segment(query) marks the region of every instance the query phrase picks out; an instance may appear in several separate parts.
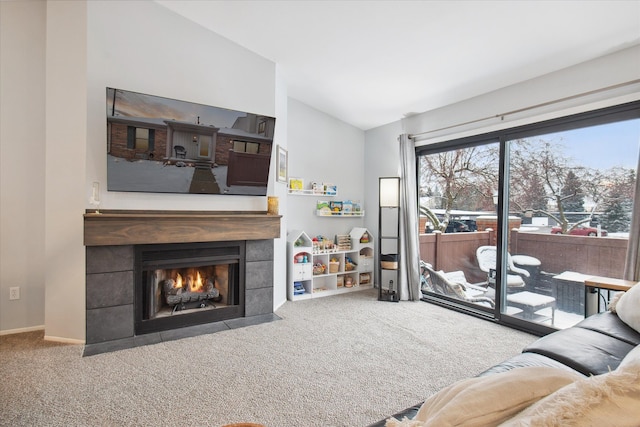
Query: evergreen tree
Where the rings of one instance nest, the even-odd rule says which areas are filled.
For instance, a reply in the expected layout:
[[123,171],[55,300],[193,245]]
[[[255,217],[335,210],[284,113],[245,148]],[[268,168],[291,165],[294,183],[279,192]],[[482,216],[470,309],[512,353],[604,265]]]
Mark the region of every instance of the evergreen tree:
[[625,198],[616,198],[609,203],[600,217],[600,221],[602,228],[608,230],[608,232],[628,232],[630,229],[631,219],[631,215],[633,208],[632,200]]
[[562,202],[562,206],[565,212],[584,212],[584,200],[582,188],[580,180],[573,171],[569,171],[561,191]]
[[609,186],[603,213],[600,217],[600,222],[603,228],[611,232],[629,232],[633,210],[633,192],[636,176],[634,170],[624,170],[614,171],[609,174]]

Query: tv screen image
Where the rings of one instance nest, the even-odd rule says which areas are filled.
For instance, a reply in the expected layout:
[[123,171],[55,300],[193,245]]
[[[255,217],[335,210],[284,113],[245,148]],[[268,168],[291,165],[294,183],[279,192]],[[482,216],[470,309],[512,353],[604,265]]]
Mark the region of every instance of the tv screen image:
[[109,191],[134,192],[209,194],[266,196],[276,118],[263,115],[227,109],[114,88],[106,88],[107,146],[107,187]]

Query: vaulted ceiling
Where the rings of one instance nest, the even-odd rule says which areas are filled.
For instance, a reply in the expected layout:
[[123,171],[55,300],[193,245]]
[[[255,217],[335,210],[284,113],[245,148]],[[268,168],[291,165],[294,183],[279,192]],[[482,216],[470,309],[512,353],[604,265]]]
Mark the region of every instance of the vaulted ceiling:
[[160,4],[197,23],[276,63],[286,82],[289,96],[364,130],[399,120],[407,114],[426,111],[466,99],[580,63],[640,43],[640,1],[390,1],[258,1],[155,0]]

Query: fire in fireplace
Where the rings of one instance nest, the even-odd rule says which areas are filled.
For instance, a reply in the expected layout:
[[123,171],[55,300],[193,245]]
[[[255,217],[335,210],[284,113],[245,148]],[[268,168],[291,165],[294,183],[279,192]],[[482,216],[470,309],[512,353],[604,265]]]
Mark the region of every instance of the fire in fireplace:
[[180,269],[160,269],[149,275],[151,294],[149,312],[149,317],[157,317],[164,306],[169,308],[172,315],[179,311],[196,308],[205,308],[209,307],[216,308],[212,303],[220,303],[223,299],[224,295],[228,295],[228,265],[217,265],[204,267]]
[[240,242],[214,242],[216,243],[198,244],[140,245],[136,247],[136,309],[136,334],[141,334],[224,320],[243,316],[244,280],[243,262],[244,258],[244,244]]

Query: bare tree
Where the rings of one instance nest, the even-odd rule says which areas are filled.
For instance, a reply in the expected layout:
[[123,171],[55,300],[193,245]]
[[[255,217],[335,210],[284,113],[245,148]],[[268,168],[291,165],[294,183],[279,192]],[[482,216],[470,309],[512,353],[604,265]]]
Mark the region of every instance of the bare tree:
[[[441,206],[445,211],[445,219],[441,222],[434,222],[435,226],[444,231],[449,221],[451,210],[455,208],[477,209],[480,205],[486,205],[487,200],[491,201],[493,192],[489,189],[497,187],[498,165],[498,155],[497,148],[491,145],[452,150],[420,157],[420,166],[421,188],[429,189],[436,188],[442,200]],[[423,213],[428,209],[423,206]]]
[[[567,155],[562,139],[528,138],[511,141],[509,145],[509,197],[510,211],[533,212],[547,216],[559,224],[564,234],[579,225],[592,220],[596,208],[609,210],[606,218],[616,222],[616,227],[623,227],[632,199],[636,177],[634,169],[614,168],[608,171],[596,170],[577,165]],[[436,229],[444,230],[451,219],[451,210],[456,209],[490,211],[494,209],[492,196],[497,189],[499,153],[497,143],[437,153],[420,157],[420,195],[436,201],[428,206],[421,206],[421,213],[428,217]],[[593,206],[589,214],[576,220],[567,214],[572,211],[583,212],[587,197]],[[438,207],[445,211],[444,219],[440,222],[430,209]]]
[[[579,183],[578,174],[582,169],[573,165],[570,159],[564,155],[564,147],[561,142],[540,139],[536,141],[523,139],[512,142],[511,161],[512,172],[511,185],[512,203],[524,211],[531,211],[541,213],[555,220],[565,234],[570,228],[565,209],[565,201],[579,197],[577,181]],[[542,194],[538,189],[534,198],[526,197],[528,189],[536,188],[540,189],[540,185],[544,190],[545,197],[557,210],[557,215],[549,211],[548,204],[543,209],[540,205],[540,198]],[[576,222],[572,227],[589,220],[587,219]],[[572,185],[566,185],[569,181]],[[534,201],[537,206],[532,205]]]

